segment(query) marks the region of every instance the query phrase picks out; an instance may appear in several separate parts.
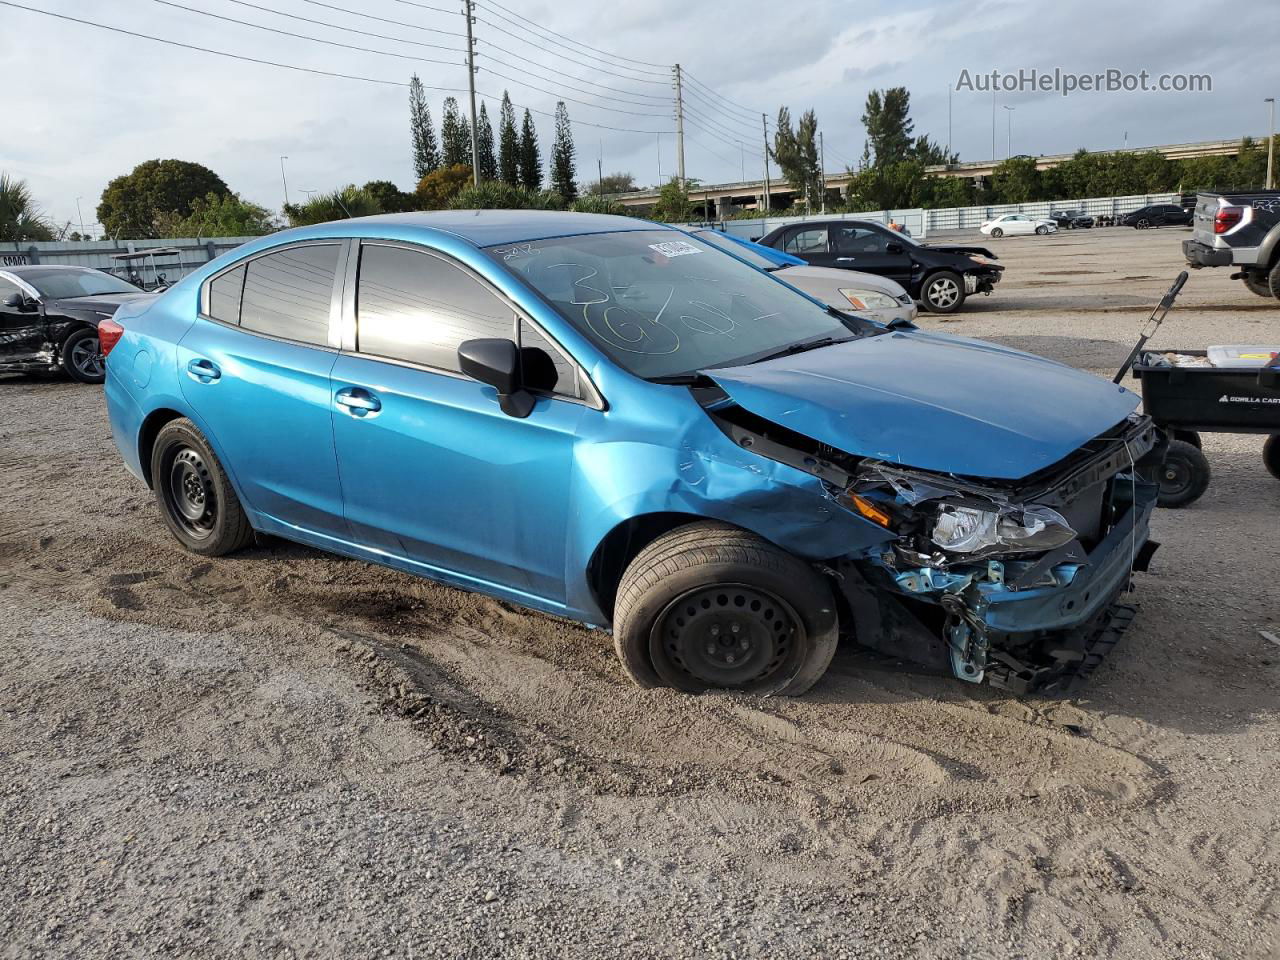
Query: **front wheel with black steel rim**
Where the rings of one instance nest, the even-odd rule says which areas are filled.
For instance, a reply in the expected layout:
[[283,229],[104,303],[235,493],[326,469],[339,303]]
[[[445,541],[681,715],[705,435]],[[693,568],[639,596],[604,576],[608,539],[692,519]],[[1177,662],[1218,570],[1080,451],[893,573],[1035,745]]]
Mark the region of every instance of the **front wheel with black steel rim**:
[[247,545],[253,540],[253,531],[229,479],[205,438],[190,420],[180,418],[165,424],[157,435],[151,456],[151,481],[166,525],[188,550],[203,556],[223,556]]
[[1268,437],[1263,446],[1263,459],[1265,467],[1275,479],[1280,479],[1280,434],[1273,434]]
[[690,692],[728,688],[765,695],[799,695],[810,689],[826,671],[836,649],[838,621],[832,591],[822,576],[800,559],[750,532],[719,522],[699,521],[666,533],[642,549],[627,567],[618,590],[614,618],[615,647],[628,675],[642,687],[666,686]]
[[1202,496],[1210,483],[1211,473],[1209,462],[1201,450],[1187,441],[1175,439],[1170,442],[1160,474],[1158,505],[1167,508],[1179,508],[1194,502]]
[[951,271],[939,271],[929,276],[922,287],[921,296],[922,305],[931,313],[947,314],[956,312],[964,302],[965,290],[963,278],[958,274]]
[[102,355],[97,331],[85,327],[72,332],[64,342],[61,352],[62,364],[67,373],[78,382],[92,384],[102,384],[105,380],[105,359]]

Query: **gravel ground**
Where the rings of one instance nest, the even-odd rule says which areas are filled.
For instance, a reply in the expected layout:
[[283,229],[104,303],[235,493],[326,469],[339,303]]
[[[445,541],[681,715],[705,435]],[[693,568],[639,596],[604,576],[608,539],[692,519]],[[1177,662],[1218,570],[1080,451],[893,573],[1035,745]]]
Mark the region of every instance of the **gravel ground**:
[[[605,633],[272,539],[213,563],[183,553],[161,525],[148,493],[118,463],[97,388],[0,377],[0,780],[0,957],[584,957],[1261,958],[1277,954],[1279,649],[1259,632],[1280,633],[1279,484],[1262,469],[1259,437],[1206,436],[1215,482],[1193,508],[1156,514],[1153,534],[1165,544],[1136,587],[1141,619],[1076,700],[1021,699],[923,674],[852,649],[840,651],[828,679],[799,701],[635,690],[623,678]],[[1109,376],[1178,267],[1181,232],[1112,229],[995,241],[1009,278],[950,323],[925,318],[925,327],[997,340]],[[1195,273],[1156,345],[1280,341],[1280,306],[1254,296],[1220,270]]]

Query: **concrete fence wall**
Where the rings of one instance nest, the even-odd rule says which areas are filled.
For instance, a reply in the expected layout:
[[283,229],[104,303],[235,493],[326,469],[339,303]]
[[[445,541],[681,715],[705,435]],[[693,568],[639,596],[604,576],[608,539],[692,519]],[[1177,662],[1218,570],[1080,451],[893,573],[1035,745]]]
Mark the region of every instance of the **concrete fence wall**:
[[0,241],[0,266],[62,264],[91,267],[122,275],[126,273],[129,262],[113,259],[113,255],[163,248],[179,250],[178,256],[130,261],[147,282],[152,280],[153,262],[155,271],[165,274],[170,281],[177,280],[218,256],[254,238],[248,237],[216,238],[153,239],[129,241],[63,241],[40,243],[21,241]]

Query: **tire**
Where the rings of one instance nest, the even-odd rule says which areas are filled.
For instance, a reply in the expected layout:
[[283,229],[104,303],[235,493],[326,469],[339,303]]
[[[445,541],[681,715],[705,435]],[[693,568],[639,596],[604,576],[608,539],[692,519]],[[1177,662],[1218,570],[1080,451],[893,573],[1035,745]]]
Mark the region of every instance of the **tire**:
[[1149,229],[1151,227],[1151,223],[1147,218],[1142,218],[1137,220],[1134,225],[1136,229],[1141,230]]
[[1265,442],[1263,448],[1263,461],[1266,468],[1273,477],[1280,480],[1280,434],[1272,434]]
[[1035,232],[1038,235],[1047,235],[1049,231],[1047,226],[1042,225],[1036,227]]
[[1202,439],[1199,433],[1193,430],[1178,429],[1171,432],[1171,439],[1182,441],[1191,445],[1200,450],[1203,449]]
[[1271,292],[1272,296],[1280,298],[1280,260],[1279,260],[1266,272],[1266,285]]
[[1272,290],[1268,272],[1262,271],[1245,271],[1242,282],[1249,291],[1259,296],[1267,298],[1274,298],[1278,295]]
[[151,455],[151,478],[162,517],[174,536],[190,551],[199,555],[213,557],[226,555],[247,546],[253,539],[253,530],[225,472],[205,438],[189,419],[180,418],[163,425],[156,438]]
[[963,278],[958,274],[951,271],[943,270],[934,273],[927,277],[921,288],[921,303],[928,312],[939,314],[951,314],[959,310],[966,297]]
[[102,356],[96,329],[82,328],[72,332],[63,343],[60,354],[63,368],[70,377],[80,383],[99,384],[105,382],[105,361]]
[[1167,508],[1178,508],[1188,505],[1201,497],[1208,487],[1211,477],[1210,463],[1199,449],[1186,441],[1176,439],[1171,441],[1161,470],[1158,505]]
[[619,585],[614,618],[614,646],[628,676],[643,688],[666,686],[694,693],[712,689],[735,689],[763,695],[797,696],[809,690],[827,670],[837,645],[838,619],[830,587],[820,575],[800,559],[748,531],[719,522],[699,521],[678,528],[649,543],[629,564]]
[[992,229],[990,236],[995,239],[999,239],[1003,236],[1003,232],[1002,228],[997,228]]

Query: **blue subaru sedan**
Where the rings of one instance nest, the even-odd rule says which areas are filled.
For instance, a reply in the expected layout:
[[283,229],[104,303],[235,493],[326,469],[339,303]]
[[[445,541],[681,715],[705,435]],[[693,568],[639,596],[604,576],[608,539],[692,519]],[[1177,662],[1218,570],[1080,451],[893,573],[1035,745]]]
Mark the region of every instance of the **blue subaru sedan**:
[[102,330],[110,427],[127,467],[154,490],[163,521],[187,551],[225,556],[267,533],[610,629],[626,673],[641,685],[799,695],[822,677],[841,637],[972,680],[1027,690],[1065,684],[1084,674],[1127,625],[1133,610],[1118,601],[1155,547],[1146,534],[1165,439],[1136,409],[1135,394],[1057,363],[980,342],[923,333],[908,324],[881,325],[825,306],[740,259],[670,227],[629,218],[535,211],[457,211],[362,218],[276,233],[236,249],[187,277],[158,299],[125,305]]

